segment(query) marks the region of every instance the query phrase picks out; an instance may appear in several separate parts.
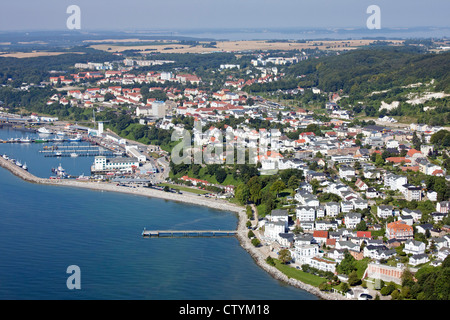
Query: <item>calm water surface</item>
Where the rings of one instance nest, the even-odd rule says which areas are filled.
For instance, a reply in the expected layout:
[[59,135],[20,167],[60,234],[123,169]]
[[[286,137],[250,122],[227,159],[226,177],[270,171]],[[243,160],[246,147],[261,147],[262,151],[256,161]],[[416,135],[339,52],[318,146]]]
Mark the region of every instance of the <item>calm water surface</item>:
[[[302,290],[288,286],[274,279],[254,263],[249,254],[241,248],[236,238],[174,238],[150,239],[141,237],[142,229],[235,229],[237,224],[237,217],[232,213],[196,206],[156,199],[123,194],[32,184],[23,181],[0,167],[0,299],[142,299],[157,300],[193,299],[204,300],[217,299],[232,300],[237,299],[316,300],[316,297]],[[48,177],[52,174],[50,169],[61,162],[70,174],[87,174],[94,158],[45,158],[37,151],[42,149],[42,144],[14,145],[1,144],[0,151],[27,163],[31,172],[39,176]],[[69,265],[78,265],[81,271],[81,290],[69,290],[65,284],[69,275],[66,271]],[[0,139],[22,136],[21,132],[2,129],[0,133]]]

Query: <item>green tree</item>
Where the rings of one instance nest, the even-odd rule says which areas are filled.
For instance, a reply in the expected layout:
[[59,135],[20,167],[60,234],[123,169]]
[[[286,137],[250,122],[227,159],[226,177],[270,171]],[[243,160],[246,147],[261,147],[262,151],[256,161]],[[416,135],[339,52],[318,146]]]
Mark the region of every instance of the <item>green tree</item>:
[[260,242],[258,238],[253,238],[251,241],[251,242],[255,247],[259,247],[260,246]]
[[262,184],[259,177],[258,176],[254,176],[247,182],[247,186],[249,190],[250,194],[250,196],[249,200],[255,203],[256,204],[258,204],[261,198],[261,194]]
[[294,189],[298,188],[299,184],[299,179],[295,176],[294,175],[290,177],[288,181],[288,185],[287,183],[288,188]]
[[278,180],[274,182],[270,188],[270,190],[275,192],[277,195],[278,198],[279,193],[286,188],[286,187],[283,181],[279,180]]
[[354,286],[360,284],[361,282],[361,281],[358,276],[356,270],[353,270],[349,275],[348,282],[350,286]]
[[347,282],[343,282],[341,285],[341,290],[344,294],[347,293],[350,288],[348,283]]
[[377,154],[376,153],[376,158],[375,163],[377,166],[381,166],[384,165],[385,161],[382,156],[383,155]]
[[266,261],[269,265],[274,266],[275,266],[275,263],[274,259],[270,256],[269,255],[266,259]]
[[279,251],[279,258],[282,263],[285,264],[290,261],[292,260],[291,254],[289,250],[287,249],[283,249]]
[[250,192],[248,186],[245,184],[241,184],[237,186],[235,192],[235,197],[239,202],[242,205],[246,204],[249,200],[250,196]]
[[215,177],[217,181],[220,184],[224,182],[227,176],[227,173],[225,169],[223,168],[218,168],[215,173]]
[[356,225],[356,231],[367,231],[368,229],[367,225],[365,221],[366,220],[361,220],[361,222]]
[[347,251],[344,254],[344,258],[341,262],[336,265],[336,271],[339,273],[349,275],[352,271],[356,271],[357,270],[355,258]]

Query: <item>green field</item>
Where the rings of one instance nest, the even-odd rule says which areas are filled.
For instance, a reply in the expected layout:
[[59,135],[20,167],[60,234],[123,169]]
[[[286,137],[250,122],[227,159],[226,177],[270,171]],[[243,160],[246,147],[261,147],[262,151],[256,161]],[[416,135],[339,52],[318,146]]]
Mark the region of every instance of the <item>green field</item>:
[[198,194],[206,194],[211,193],[210,191],[202,190],[201,189],[185,187],[168,183],[162,183],[158,185],[163,187],[166,186],[167,186],[173,189],[178,190],[182,192],[188,192]]
[[276,264],[275,267],[288,277],[291,278],[298,280],[306,284],[312,285],[316,287],[317,287],[322,283],[327,281],[327,280],[321,277],[311,274],[304,272],[301,270],[294,268],[289,265],[285,265],[280,262],[279,260],[275,259],[274,260]]

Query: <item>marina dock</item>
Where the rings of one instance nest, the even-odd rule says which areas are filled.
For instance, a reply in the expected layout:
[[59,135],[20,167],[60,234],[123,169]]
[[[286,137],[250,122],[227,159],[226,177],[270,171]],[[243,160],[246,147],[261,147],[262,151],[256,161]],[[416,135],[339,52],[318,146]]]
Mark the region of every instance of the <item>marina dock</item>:
[[237,234],[237,230],[148,230],[144,229],[142,233],[142,237],[231,237]]

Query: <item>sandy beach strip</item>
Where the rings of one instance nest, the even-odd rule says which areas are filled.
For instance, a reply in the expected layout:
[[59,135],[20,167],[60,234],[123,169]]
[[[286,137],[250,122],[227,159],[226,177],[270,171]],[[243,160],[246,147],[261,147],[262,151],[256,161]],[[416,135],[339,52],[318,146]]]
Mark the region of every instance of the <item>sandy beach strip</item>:
[[[118,192],[179,202],[208,207],[215,209],[228,211],[236,213],[238,217],[237,233],[237,237],[240,244],[252,257],[257,264],[274,278],[278,280],[311,293],[322,299],[329,300],[348,300],[340,294],[322,292],[318,288],[288,277],[276,268],[268,264],[265,260],[268,255],[268,249],[263,246],[256,248],[248,237],[248,229],[246,226],[247,219],[245,207],[236,205],[220,199],[206,198],[192,194],[180,194],[162,191],[150,188],[140,187],[133,188],[117,186],[116,184],[103,182],[96,182],[62,179],[47,179],[37,177],[0,156],[0,166],[10,171],[11,173],[24,180],[32,183],[80,188],[95,190],[99,191]],[[268,298],[271,298],[269,293]]]

